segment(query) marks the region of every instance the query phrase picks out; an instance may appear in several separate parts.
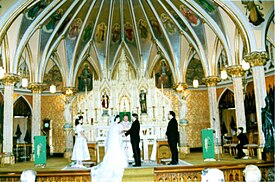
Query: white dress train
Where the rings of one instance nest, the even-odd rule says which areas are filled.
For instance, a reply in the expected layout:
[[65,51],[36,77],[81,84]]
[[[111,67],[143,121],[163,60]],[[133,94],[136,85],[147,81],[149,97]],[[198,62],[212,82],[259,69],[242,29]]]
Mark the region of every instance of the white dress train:
[[122,181],[123,173],[124,175],[124,170],[128,165],[127,159],[127,155],[123,147],[122,135],[121,133],[122,129],[123,129],[121,124],[113,123],[112,123],[109,130],[106,142],[106,147],[105,154],[103,160],[99,165],[92,167],[91,172],[91,181],[94,182],[118,182]]

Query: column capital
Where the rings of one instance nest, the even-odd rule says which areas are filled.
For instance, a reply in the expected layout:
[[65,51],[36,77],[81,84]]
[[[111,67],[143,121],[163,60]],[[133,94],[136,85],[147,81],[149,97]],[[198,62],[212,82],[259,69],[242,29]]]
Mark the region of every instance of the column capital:
[[76,88],[74,87],[64,87],[62,90],[63,94],[66,96],[73,96],[75,94],[76,90]]
[[182,93],[183,92],[188,88],[188,84],[184,83],[177,83],[174,87],[174,88],[178,93]]
[[3,76],[5,77],[1,80],[3,80],[3,84],[6,86],[7,85],[13,85],[19,82],[20,81],[20,77],[18,75],[11,73],[7,73]]
[[221,80],[219,76],[209,76],[205,78],[203,78],[203,82],[204,81],[206,86],[211,87],[212,86],[216,86],[218,82],[222,81]]
[[268,56],[267,52],[264,51],[260,52],[255,51],[257,52],[252,52],[248,54],[245,57],[244,55],[244,60],[247,62],[252,66],[250,67],[259,66],[264,66],[268,58]]
[[234,78],[238,77],[242,77],[244,74],[244,70],[241,65],[234,65],[227,67],[226,70],[229,76]]
[[37,82],[33,82],[34,83],[30,83],[28,86],[28,90],[29,88],[32,92],[33,93],[43,93],[41,92],[47,88],[47,85],[43,83]]

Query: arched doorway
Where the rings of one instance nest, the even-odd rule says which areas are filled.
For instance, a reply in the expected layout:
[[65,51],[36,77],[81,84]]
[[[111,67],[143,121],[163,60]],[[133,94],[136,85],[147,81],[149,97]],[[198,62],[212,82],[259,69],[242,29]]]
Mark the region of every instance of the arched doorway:
[[32,114],[31,113],[31,109],[28,103],[25,99],[25,98],[21,96],[21,97],[18,98],[14,104],[14,112],[13,127],[13,131],[14,145],[18,143],[31,143],[31,118]]
[[236,122],[235,109],[234,94],[231,90],[227,89],[226,89],[221,96],[219,102],[219,111],[220,113],[221,133],[223,137],[226,133],[228,137],[230,137],[234,135],[236,131]]

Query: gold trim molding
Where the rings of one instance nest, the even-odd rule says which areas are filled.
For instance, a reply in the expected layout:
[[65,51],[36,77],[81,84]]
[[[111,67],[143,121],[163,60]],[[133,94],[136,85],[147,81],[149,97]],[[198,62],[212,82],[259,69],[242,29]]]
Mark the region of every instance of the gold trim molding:
[[3,76],[5,77],[1,80],[3,80],[3,84],[6,85],[13,85],[19,82],[20,81],[20,77],[18,75],[11,73],[7,73]]
[[64,87],[62,91],[65,96],[73,96],[76,92],[76,88],[74,87]]
[[234,66],[230,66],[226,68],[226,70],[229,76],[234,78],[238,77],[242,77],[244,74],[244,70],[241,65],[232,65]]
[[221,80],[219,76],[209,76],[205,78],[203,78],[203,80],[206,86],[211,87],[212,86],[216,86],[218,82],[222,81]]
[[263,51],[261,52],[252,52],[245,56],[244,55],[244,60],[250,64],[252,66],[250,67],[259,66],[264,66],[268,58],[268,56],[267,52]]
[[33,93],[43,93],[41,92],[47,88],[47,85],[42,83],[36,82],[32,83],[31,82],[28,86],[28,90],[29,88],[32,92]]

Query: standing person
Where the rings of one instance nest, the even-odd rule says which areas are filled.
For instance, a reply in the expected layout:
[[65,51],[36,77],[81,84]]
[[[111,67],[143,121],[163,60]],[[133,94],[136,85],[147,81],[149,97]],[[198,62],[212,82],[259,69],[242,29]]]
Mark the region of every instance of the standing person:
[[[133,159],[133,153],[130,141],[130,136],[125,136],[125,133],[123,133],[123,142],[124,148],[126,152],[128,157],[127,156],[128,161],[132,161]],[[123,117],[123,121],[121,123],[122,127],[123,125],[123,130],[126,131],[130,129],[131,125],[130,121],[129,120],[129,116],[126,114],[124,114]]]
[[248,144],[248,140],[247,136],[243,133],[243,127],[238,127],[237,134],[238,134],[237,139],[238,137],[239,142],[236,147],[238,151],[237,152],[237,156],[234,158],[239,159],[240,159],[245,156],[245,154],[242,149],[243,149],[243,146],[247,144]]
[[71,167],[80,168],[85,168],[83,165],[82,161],[85,160],[90,160],[90,156],[87,143],[87,139],[85,135],[84,136],[84,131],[82,127],[83,121],[83,116],[79,116],[79,118],[75,120],[75,126],[76,124],[75,131],[77,135],[77,136],[73,150],[72,156],[71,160],[75,160],[76,162],[76,164]]
[[138,115],[134,113],[132,115],[132,120],[133,122],[131,127],[127,132],[126,130],[125,136],[130,135],[130,139],[132,146],[134,157],[135,163],[136,164],[132,166],[135,167],[141,166],[140,151],[139,145],[140,139],[140,134],[139,136],[140,130],[140,124],[138,120]]
[[123,174],[124,172],[124,168],[126,168],[128,164],[127,161],[127,156],[123,147],[123,143],[122,138],[123,128],[121,124],[120,123],[120,119],[118,114],[117,117],[116,115],[113,121],[111,118],[111,125],[110,125],[106,141],[106,150],[103,160],[99,165],[92,167],[91,172],[91,181],[94,182],[103,182],[112,181],[118,182],[122,181]]
[[168,139],[168,143],[172,154],[172,159],[171,163],[168,164],[170,165],[174,165],[178,164],[178,153],[177,144],[179,141],[178,124],[176,119],[175,118],[175,113],[173,111],[169,111],[169,113],[168,117],[170,121],[169,122],[167,128],[166,135]]

